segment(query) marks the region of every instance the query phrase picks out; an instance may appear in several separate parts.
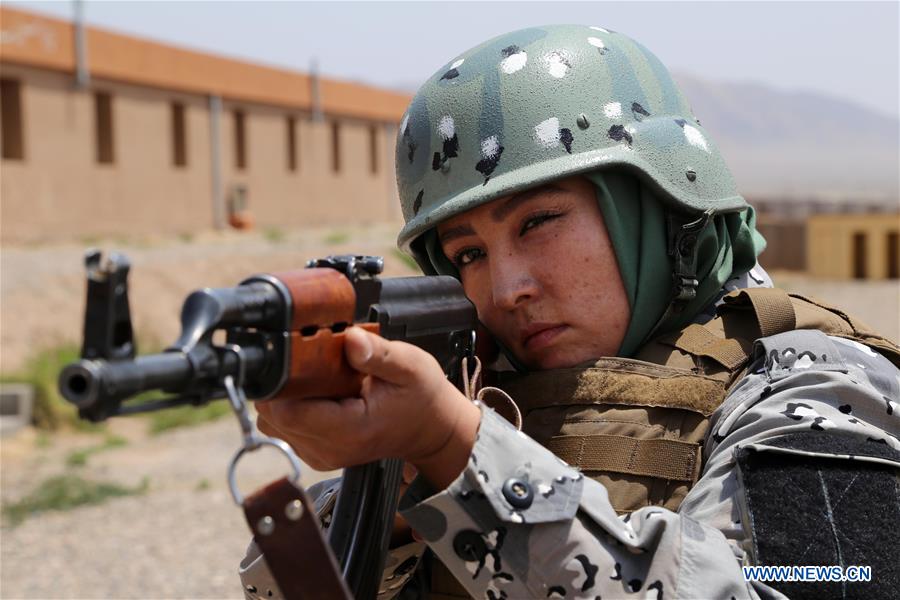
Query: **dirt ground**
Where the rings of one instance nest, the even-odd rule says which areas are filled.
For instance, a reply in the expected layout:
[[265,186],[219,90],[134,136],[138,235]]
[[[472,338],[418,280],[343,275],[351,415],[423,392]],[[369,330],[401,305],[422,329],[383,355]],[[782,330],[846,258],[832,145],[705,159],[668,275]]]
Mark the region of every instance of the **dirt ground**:
[[[241,512],[232,504],[225,481],[226,464],[241,440],[235,419],[227,417],[212,423],[151,437],[140,419],[119,419],[109,424],[110,432],[129,440],[126,445],[92,455],[83,467],[66,466],[66,459],[73,451],[97,445],[103,436],[68,432],[45,438],[29,428],[0,443],[0,496],[5,503],[21,499],[45,478],[65,472],[131,486],[147,478],[150,488],[143,495],[114,499],[105,504],[36,516],[15,527],[4,521],[0,535],[0,598],[243,598],[235,570],[249,538]],[[394,224],[341,231],[326,229],[287,233],[205,234],[189,239],[145,240],[138,244],[103,243],[103,247],[125,250],[132,262],[130,297],[134,323],[140,339],[159,346],[177,338],[181,301],[194,288],[233,285],[252,273],[302,267],[307,259],[334,253],[384,254],[387,276],[413,273],[393,252]],[[46,247],[4,247],[0,256],[0,342],[3,373],[16,372],[36,351],[80,339],[83,314],[84,288],[81,245],[71,244]],[[897,282],[828,282],[787,273],[774,273],[775,281],[787,289],[818,297],[855,314],[896,341],[900,338],[900,290]],[[251,457],[241,468],[241,487],[246,491],[286,473],[286,462],[275,454]],[[306,469],[304,482],[309,484],[324,476]]]
[[[113,499],[102,505],[86,506],[63,512],[48,512],[28,518],[17,527],[4,522],[0,547],[0,597],[44,599],[132,598],[136,599],[189,598],[243,598],[237,570],[250,536],[241,510],[232,502],[226,481],[227,464],[241,442],[237,421],[227,416],[215,422],[150,437],[144,430],[145,421],[134,417],[115,420],[108,425],[110,432],[128,440],[127,445],[92,455],[83,467],[66,466],[66,458],[75,450],[98,445],[98,436],[70,434],[55,437],[47,448],[37,442],[35,433],[27,430],[10,440],[2,440],[2,501],[16,501],[46,478],[66,472],[94,481],[109,481],[130,487],[139,486],[145,477],[149,487],[144,494]],[[245,494],[289,473],[288,462],[276,452],[269,450],[248,455],[239,465],[239,487]],[[307,485],[339,473],[323,474],[304,468],[303,483]]]

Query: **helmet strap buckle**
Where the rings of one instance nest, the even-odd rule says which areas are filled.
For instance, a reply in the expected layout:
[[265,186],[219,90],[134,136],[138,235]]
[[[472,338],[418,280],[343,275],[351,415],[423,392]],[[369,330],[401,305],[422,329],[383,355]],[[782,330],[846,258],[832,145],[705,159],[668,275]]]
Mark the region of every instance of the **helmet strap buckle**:
[[673,261],[673,274],[672,306],[675,311],[680,311],[685,305],[696,297],[699,281],[697,277],[697,264],[698,260],[697,243],[700,234],[715,214],[713,209],[708,209],[699,218],[693,219],[689,216],[671,211],[667,212],[667,251],[669,256]]
[[674,315],[679,314],[696,295],[699,284],[697,276],[697,242],[700,233],[708,224],[715,214],[714,209],[708,209],[698,218],[691,220],[692,216],[668,210],[666,215],[667,231],[667,254],[674,262],[672,274],[673,283],[670,302],[664,313],[658,320],[645,339],[652,339],[664,323]]

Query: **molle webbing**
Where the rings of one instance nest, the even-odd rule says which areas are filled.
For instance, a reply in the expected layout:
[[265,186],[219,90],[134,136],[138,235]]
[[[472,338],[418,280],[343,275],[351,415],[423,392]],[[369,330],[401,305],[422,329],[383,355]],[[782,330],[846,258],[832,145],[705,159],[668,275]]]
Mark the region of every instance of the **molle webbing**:
[[753,344],[733,338],[723,338],[718,336],[705,326],[696,324],[692,324],[680,332],[673,342],[673,346],[691,355],[710,358],[721,364],[730,371],[736,371],[746,362]]
[[752,288],[727,295],[724,299],[724,307],[719,311],[736,310],[743,310],[749,319],[741,319],[748,322],[742,323],[742,332],[752,332],[748,337],[736,337],[728,336],[718,327],[721,323],[715,322],[704,325],[692,324],[677,334],[672,341],[673,346],[691,355],[712,359],[726,368],[729,372],[736,372],[745,365],[752,351],[753,342],[756,338],[769,336],[796,328],[796,315],[790,298],[786,292],[778,288]]
[[[858,320],[824,303],[776,288],[752,288],[732,292],[724,297],[716,318],[703,325],[693,324],[679,332],[664,337],[653,343],[673,347],[695,358],[711,360],[725,368],[732,383],[736,380],[749,359],[756,339],[798,329],[816,329],[830,335],[852,339],[868,345],[900,367],[900,351],[896,344],[877,334]],[[716,370],[702,360],[697,364],[705,374],[712,376]]]
[[726,391],[722,382],[683,371],[624,358],[606,358],[595,362],[592,367],[539,371],[500,382],[498,386],[508,393],[525,413],[533,409],[555,405],[600,404],[612,404],[683,409],[709,416],[720,403]]
[[[878,334],[867,325],[856,318],[838,309],[823,303],[813,298],[795,294],[791,294],[797,308],[798,328],[818,328],[827,334],[854,340],[869,346],[900,368],[900,347],[894,342]],[[826,314],[829,321],[828,326],[810,327],[806,325],[807,315],[813,311]],[[832,323],[839,323],[838,327],[833,326]]]
[[675,510],[698,477],[701,469],[702,444],[708,429],[708,418],[726,396],[725,383],[687,370],[629,359],[606,358],[584,367],[512,375],[497,384],[516,400],[524,415],[524,431],[555,454],[606,486],[612,506],[621,515],[649,505],[659,505]]
[[594,435],[553,437],[546,447],[567,463],[575,465],[586,471],[604,471],[647,476],[667,480],[693,482],[699,475],[701,458],[699,444],[672,439],[638,439],[628,436],[598,434]]
[[752,288],[739,291],[735,294],[730,294],[724,298],[725,306],[737,305],[745,299],[749,302],[756,317],[760,332],[760,337],[766,337],[780,333],[797,329],[797,319],[794,306],[789,295],[783,290],[779,288]]

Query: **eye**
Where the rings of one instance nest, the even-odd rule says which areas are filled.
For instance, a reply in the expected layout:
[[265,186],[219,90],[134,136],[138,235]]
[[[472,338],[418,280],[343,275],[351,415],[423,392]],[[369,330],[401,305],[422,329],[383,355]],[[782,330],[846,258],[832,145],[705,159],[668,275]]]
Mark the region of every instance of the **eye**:
[[530,216],[524,221],[519,235],[524,235],[526,232],[554,219],[561,217],[562,213],[550,212],[545,212]]
[[465,248],[454,254],[452,262],[458,269],[470,264],[485,255],[480,248]]

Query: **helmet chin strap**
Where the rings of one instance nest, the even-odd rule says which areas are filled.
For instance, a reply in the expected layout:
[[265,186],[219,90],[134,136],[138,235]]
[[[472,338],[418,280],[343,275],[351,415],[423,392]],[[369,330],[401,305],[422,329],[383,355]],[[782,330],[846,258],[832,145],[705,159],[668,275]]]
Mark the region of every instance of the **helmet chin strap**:
[[647,340],[652,339],[662,325],[673,316],[682,312],[689,302],[695,299],[699,285],[697,276],[698,248],[697,242],[701,233],[715,215],[715,209],[709,208],[699,218],[670,210],[666,213],[667,233],[667,254],[673,262],[671,295],[668,307],[647,336]]
[[530,371],[506,346],[497,340],[495,340],[495,344],[497,345],[500,352],[515,369],[519,373],[529,373]]

